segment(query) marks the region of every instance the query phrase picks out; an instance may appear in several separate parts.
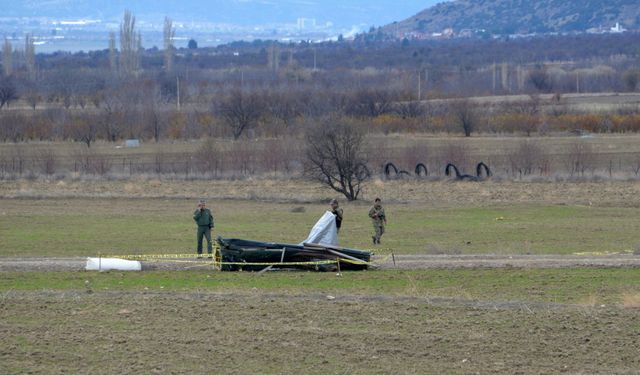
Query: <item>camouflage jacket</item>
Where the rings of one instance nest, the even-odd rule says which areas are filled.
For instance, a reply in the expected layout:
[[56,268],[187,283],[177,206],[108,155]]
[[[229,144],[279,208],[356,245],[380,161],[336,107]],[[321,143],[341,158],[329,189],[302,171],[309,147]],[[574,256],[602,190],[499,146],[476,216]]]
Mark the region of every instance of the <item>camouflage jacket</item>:
[[386,222],[386,217],[384,209],[382,206],[374,206],[370,209],[369,214],[369,216],[373,221],[376,224],[385,224]]

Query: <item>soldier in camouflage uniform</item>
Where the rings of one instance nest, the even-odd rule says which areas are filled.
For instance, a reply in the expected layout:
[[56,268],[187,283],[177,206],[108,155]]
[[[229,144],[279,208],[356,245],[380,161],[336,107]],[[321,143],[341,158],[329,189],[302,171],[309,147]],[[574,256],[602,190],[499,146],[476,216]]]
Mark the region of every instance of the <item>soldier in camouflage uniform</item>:
[[214,226],[214,219],[210,210],[206,208],[206,203],[204,200],[200,200],[197,208],[193,216],[194,221],[198,224],[197,237],[197,248],[198,258],[200,258],[202,254],[203,248],[203,237],[206,237],[207,243],[208,257],[212,259],[212,246],[211,231]]
[[386,217],[384,209],[381,204],[381,198],[376,198],[373,206],[369,212],[369,216],[372,220],[373,226],[376,235],[372,236],[373,244],[381,244],[380,240],[385,231],[385,226],[387,223]]
[[335,215],[337,231],[339,232],[340,230],[343,219],[343,209],[339,207],[339,205],[337,199],[333,199],[330,201],[331,213]]

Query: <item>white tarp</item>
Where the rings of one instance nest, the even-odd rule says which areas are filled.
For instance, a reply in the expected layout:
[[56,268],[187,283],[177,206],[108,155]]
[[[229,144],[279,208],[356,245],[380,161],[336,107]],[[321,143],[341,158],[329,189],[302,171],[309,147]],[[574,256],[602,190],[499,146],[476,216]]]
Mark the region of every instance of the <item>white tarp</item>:
[[87,263],[85,269],[89,271],[107,271],[111,270],[128,271],[141,271],[141,263],[138,261],[132,261],[120,259],[110,258],[88,258]]
[[325,212],[325,213],[314,226],[311,230],[307,239],[301,244],[307,243],[311,243],[328,245],[335,246],[339,246],[338,239],[335,215],[328,211]]

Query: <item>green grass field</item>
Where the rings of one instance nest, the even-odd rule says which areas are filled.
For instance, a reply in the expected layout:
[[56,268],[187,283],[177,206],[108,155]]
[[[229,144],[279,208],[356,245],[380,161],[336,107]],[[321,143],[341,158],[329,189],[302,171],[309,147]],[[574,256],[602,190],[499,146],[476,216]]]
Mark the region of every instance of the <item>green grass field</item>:
[[[344,228],[340,235],[342,245],[355,248],[374,249],[379,255],[392,251],[398,254],[483,253],[512,254],[570,254],[584,252],[632,252],[639,243],[640,222],[637,218],[637,209],[632,207],[597,207],[521,204],[484,207],[431,207],[426,204],[392,204],[386,206],[389,223],[382,246],[375,248],[370,243],[372,229],[367,214],[368,206],[361,204],[346,204]],[[5,199],[0,201],[0,256],[94,256],[100,254],[177,253],[192,252],[195,244],[195,227],[191,218],[194,202],[190,200],[134,199],[97,199],[45,199],[41,200]],[[274,242],[297,243],[304,239],[315,222],[327,207],[315,204],[264,203],[252,201],[210,201],[217,223],[214,235]],[[304,206],[304,213],[294,213],[291,209]]]
[[461,298],[471,300],[514,301],[586,305],[601,304],[624,306],[633,302],[640,304],[640,272],[630,268],[587,268],[583,269],[480,269],[350,272],[338,276],[332,273],[286,272],[261,275],[250,273],[227,273],[199,271],[127,273],[117,272],[98,273],[86,272],[24,273],[6,272],[0,280],[0,293],[12,291],[81,291],[102,292],[106,291],[155,292],[165,292],[238,293],[238,295],[272,293],[295,295],[299,294],[310,295],[319,294],[402,297],[430,297]]
[[[609,268],[517,269],[508,267],[492,269],[383,270],[337,274],[308,272],[226,273],[213,271],[85,272],[1,272],[0,284],[0,373],[39,373],[109,374],[114,372],[152,374],[176,373],[267,374],[295,373],[402,374],[441,373],[635,373],[640,366],[636,351],[640,325],[640,272],[635,268]],[[635,184],[459,184],[377,183],[372,188],[383,189],[388,197],[394,189],[406,200],[385,204],[390,226],[377,253],[416,254],[562,254],[636,251],[640,226]],[[0,189],[13,198],[0,199],[0,257],[49,257],[194,252],[195,226],[191,218],[196,196],[224,196],[224,182],[209,186],[203,181],[181,188],[181,183],[79,183],[66,185],[21,181]],[[296,243],[302,240],[327,206],[299,201],[323,202],[327,191],[304,184],[305,199],[295,200],[295,183],[254,182],[229,186],[231,199],[210,199],[209,204],[217,218],[216,236]],[[372,249],[367,203],[344,203],[345,220],[340,242],[349,247]],[[282,189],[282,201],[267,198],[274,189]],[[242,198],[250,190],[257,190],[259,200]],[[65,198],[65,193],[81,195],[85,198]]]

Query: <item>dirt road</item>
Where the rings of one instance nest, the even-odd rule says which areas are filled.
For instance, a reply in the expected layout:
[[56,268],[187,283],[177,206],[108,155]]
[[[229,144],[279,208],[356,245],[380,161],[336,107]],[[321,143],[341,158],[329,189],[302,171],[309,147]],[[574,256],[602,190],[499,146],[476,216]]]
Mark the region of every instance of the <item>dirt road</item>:
[[[395,255],[395,261],[389,256],[376,256],[373,261],[382,269],[402,269],[406,270],[417,269],[445,269],[468,268],[560,268],[587,267],[640,267],[640,256],[636,255],[619,255],[593,256],[531,255]],[[83,270],[86,263],[86,258],[74,257],[72,258],[0,258],[0,272],[12,271],[25,272],[76,271]],[[211,268],[211,263],[204,261],[200,263],[194,259],[194,263],[152,262],[143,262],[143,270],[176,270],[207,269]]]

